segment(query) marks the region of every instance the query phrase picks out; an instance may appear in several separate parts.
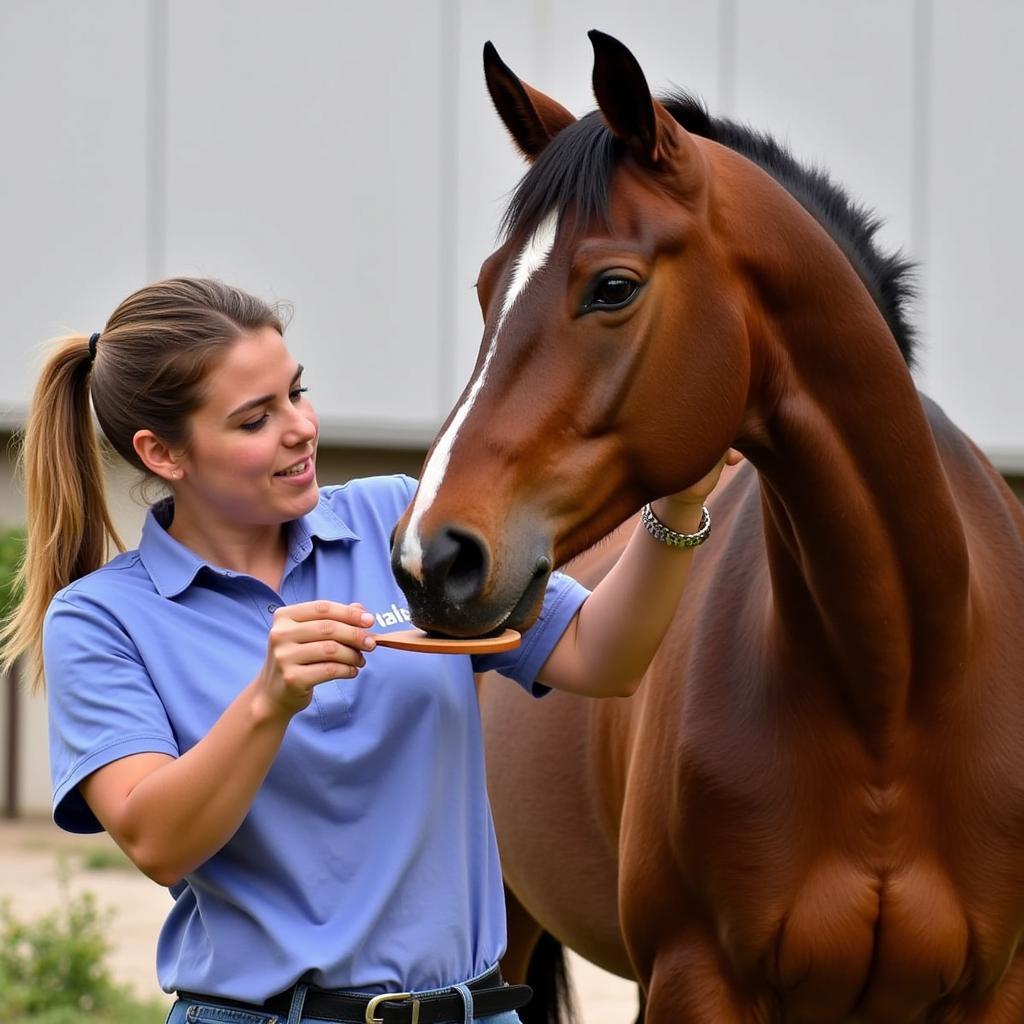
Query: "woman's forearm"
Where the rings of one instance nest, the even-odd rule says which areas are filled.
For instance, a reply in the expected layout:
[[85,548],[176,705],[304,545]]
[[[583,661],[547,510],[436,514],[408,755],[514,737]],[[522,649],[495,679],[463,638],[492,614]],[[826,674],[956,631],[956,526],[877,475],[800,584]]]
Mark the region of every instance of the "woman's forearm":
[[[635,690],[669,627],[683,593],[695,548],[673,548],[655,539],[638,523],[619,560],[583,604],[573,624],[550,657],[541,674],[542,681],[559,688],[592,696],[627,696]],[[652,504],[656,515],[669,527],[680,533],[693,533],[700,527],[701,505],[663,499]]]
[[120,808],[114,835],[135,863],[154,880],[170,886],[221,849],[243,821],[279,749],[290,717],[269,709],[255,684],[251,684],[230,704],[205,737],[179,757],[151,771],[132,786]]

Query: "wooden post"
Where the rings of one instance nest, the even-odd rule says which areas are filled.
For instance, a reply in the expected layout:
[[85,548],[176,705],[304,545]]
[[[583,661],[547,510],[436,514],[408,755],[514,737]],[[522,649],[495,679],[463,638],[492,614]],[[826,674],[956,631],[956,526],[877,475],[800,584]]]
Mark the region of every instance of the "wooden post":
[[12,670],[4,675],[4,682],[7,690],[5,740],[6,754],[3,817],[7,819],[17,818],[19,813],[19,775],[20,751],[19,747],[20,707],[19,693],[20,683],[16,666],[12,666]]

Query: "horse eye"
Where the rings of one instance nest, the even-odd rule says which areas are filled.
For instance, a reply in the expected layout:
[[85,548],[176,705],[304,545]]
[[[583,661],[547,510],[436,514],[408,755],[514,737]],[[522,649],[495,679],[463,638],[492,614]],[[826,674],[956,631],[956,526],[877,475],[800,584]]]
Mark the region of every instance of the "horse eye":
[[621,308],[628,304],[639,290],[639,282],[629,278],[618,276],[610,276],[602,279],[595,286],[589,300],[586,304],[585,310],[596,309],[612,310]]

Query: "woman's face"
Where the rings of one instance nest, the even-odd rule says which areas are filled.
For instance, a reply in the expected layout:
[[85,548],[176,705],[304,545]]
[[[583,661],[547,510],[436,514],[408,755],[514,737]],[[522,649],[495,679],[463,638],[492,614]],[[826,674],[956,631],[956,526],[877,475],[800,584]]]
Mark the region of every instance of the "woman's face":
[[317,503],[319,494],[314,467],[319,422],[301,383],[302,367],[295,362],[278,331],[268,327],[239,337],[209,373],[204,383],[205,401],[190,419],[190,447],[179,462],[183,476],[174,483],[176,506],[196,525],[260,526],[277,525],[308,513]]

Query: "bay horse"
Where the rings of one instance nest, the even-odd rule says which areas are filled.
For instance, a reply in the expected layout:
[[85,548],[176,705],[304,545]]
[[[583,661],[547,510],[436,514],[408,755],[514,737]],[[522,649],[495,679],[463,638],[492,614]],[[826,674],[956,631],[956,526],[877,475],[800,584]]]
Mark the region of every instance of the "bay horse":
[[699,552],[671,630],[634,697],[597,702],[555,694],[536,702],[509,686],[484,688],[491,793],[511,905],[507,973],[518,979],[542,929],[599,965],[641,984],[649,1024],[766,1024],[770,1022],[1021,1024],[1024,1008],[1024,514],[984,455],[913,384],[906,261],[877,249],[874,221],[821,172],[803,168],[770,137],[716,117],[684,94],[654,99],[637,60],[619,41],[593,32],[596,111],[580,119],[515,76],[488,43],[484,71],[495,108],[531,165],[510,202],[503,244],[482,264],[478,289],[486,327],[473,377],[428,454],[418,491],[394,534],[393,564],[419,626],[462,637],[533,622],[549,570],[589,547],[650,500],[693,484],[732,446],[746,459],[712,501],[712,541]]

